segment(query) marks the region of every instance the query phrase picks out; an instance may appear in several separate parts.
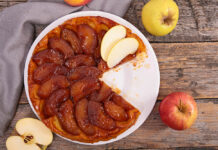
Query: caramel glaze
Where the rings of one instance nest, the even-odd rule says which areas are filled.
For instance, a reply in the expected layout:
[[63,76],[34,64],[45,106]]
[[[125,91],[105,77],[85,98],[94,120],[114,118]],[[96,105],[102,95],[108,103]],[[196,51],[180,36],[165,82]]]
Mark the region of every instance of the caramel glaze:
[[[28,75],[29,95],[35,110],[43,122],[54,132],[69,139],[82,142],[91,143],[109,140],[116,137],[134,125],[140,113],[139,111],[114,92],[105,84],[97,79],[108,69],[106,62],[101,59],[100,52],[100,46],[103,35],[112,27],[119,24],[106,18],[96,16],[98,17],[81,17],[70,19],[49,32],[36,46],[29,64]],[[127,28],[127,37],[135,37],[139,42],[139,47],[136,53],[123,59],[119,65],[133,59],[139,52],[146,52],[145,46],[140,38],[136,34],[132,33],[130,29]],[[34,73],[37,68],[44,63],[55,63],[55,72],[51,78],[51,72],[48,73],[41,71],[37,74],[37,78],[44,83],[34,81]],[[42,85],[44,90],[52,92],[48,98],[42,98],[38,94]],[[69,81],[56,81],[52,78],[58,78],[55,76],[64,76]],[[57,95],[60,89],[65,89],[67,94]],[[50,113],[44,113],[46,112],[45,108],[51,108],[56,108]],[[112,109],[119,109],[117,113],[122,113],[121,117]],[[41,56],[47,53],[52,54],[52,56]],[[55,102],[50,102],[52,95]],[[84,131],[85,128],[79,128],[81,127],[87,127],[87,131]],[[82,110],[76,109],[78,108],[76,107],[84,109]],[[83,103],[77,104],[82,100]],[[73,59],[72,63],[69,59]],[[40,73],[44,74],[40,77]],[[102,122],[98,119],[101,118]],[[66,61],[68,62],[66,67]]]

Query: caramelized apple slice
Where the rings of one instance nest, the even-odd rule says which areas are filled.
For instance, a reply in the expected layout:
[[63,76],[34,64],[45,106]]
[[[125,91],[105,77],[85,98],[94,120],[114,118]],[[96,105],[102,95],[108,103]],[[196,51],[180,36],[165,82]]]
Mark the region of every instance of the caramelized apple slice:
[[98,77],[101,73],[102,72],[95,67],[81,66],[79,67],[78,67],[74,69],[72,69],[68,75],[68,79],[71,80],[78,80],[82,78],[90,76],[88,77]]
[[66,77],[62,75],[57,75],[55,76],[54,76],[49,80],[43,83],[40,87],[38,91],[38,95],[42,98],[46,98],[49,97],[50,94],[54,91],[60,88],[67,88],[70,84]]
[[62,66],[52,63],[46,63],[42,65],[41,65],[35,70],[33,75],[33,79],[35,82],[40,84],[46,81],[51,78],[52,75],[66,75],[68,73],[68,69],[66,67]]
[[76,54],[82,54],[83,52],[81,46],[80,41],[77,35],[73,30],[68,29],[64,28],[66,29],[63,29],[61,34],[61,38],[69,42],[70,43],[72,48]]
[[45,99],[44,109],[43,107],[44,114],[48,117],[54,116],[56,113],[57,115],[58,109],[61,103],[69,98],[70,94],[69,95],[69,90],[67,89],[60,89],[58,90],[57,90],[51,94],[51,95],[46,101]]
[[58,65],[60,66],[56,67],[56,69],[54,73],[54,75],[67,75],[69,71],[69,69],[67,67],[63,66]]
[[102,85],[97,98],[96,101],[101,101],[109,97],[112,93],[112,92],[111,88],[104,83],[102,81]]
[[97,92],[91,94],[90,100],[91,100],[95,101],[100,102],[106,99],[110,96],[111,96],[112,92],[111,88],[104,83],[102,81],[102,85],[100,90],[98,94]]
[[61,104],[61,107],[60,105],[59,111],[57,115],[63,129],[72,134],[73,135],[79,135],[80,131],[80,130],[77,125],[74,117],[74,109],[72,101],[68,99],[68,100]]
[[97,78],[90,77],[86,77],[78,81],[71,85],[71,96],[72,96],[74,101],[76,102],[82,98],[83,98],[92,92],[99,89],[100,87],[100,85]]
[[138,110],[134,109],[133,109],[131,110],[130,110],[126,113],[128,113],[128,120],[124,121],[118,121],[116,122],[116,126],[120,128],[124,128],[129,127],[134,124],[136,120],[139,113]]
[[77,26],[77,32],[80,39],[83,51],[86,54],[93,54],[97,46],[97,35],[94,29],[89,26],[90,25],[84,24],[82,24]]
[[42,65],[41,65],[37,68],[36,69],[34,72],[33,76],[33,80],[37,83],[41,83],[47,81],[54,73],[57,67],[57,65],[53,63],[46,63]]
[[89,121],[94,125],[98,126],[100,128],[107,130],[112,130],[116,127],[115,125],[115,121],[105,114],[103,107],[100,103],[93,101],[89,101],[88,104],[88,113]]
[[134,109],[133,108],[133,106],[130,106],[132,105],[127,102],[120,96],[116,94],[114,94],[112,98],[113,102],[114,102],[118,105],[125,109],[126,110]]
[[113,102],[109,100],[108,100],[104,102],[104,106],[105,110],[110,117],[118,121],[126,121],[128,119],[128,115],[127,114],[123,108],[117,105]]
[[109,69],[106,62],[105,61],[101,59],[101,60],[98,65],[98,69],[103,72],[105,72]]
[[100,50],[101,44],[102,39],[107,31],[105,30],[100,30],[100,32],[98,34],[98,45],[95,51],[94,52],[94,56],[95,60],[97,60],[101,58],[101,54]]
[[84,55],[76,55],[76,56],[69,58],[65,63],[66,66],[71,69],[75,68],[79,66],[95,66],[96,64],[92,56]]
[[50,38],[48,42],[50,48],[60,51],[63,55],[64,53],[64,59],[66,59],[70,57],[74,56],[74,54],[73,50],[69,44],[64,40],[56,37],[52,37],[54,38]]
[[76,105],[75,112],[75,116],[78,124],[82,131],[86,133],[88,135],[94,135],[96,131],[94,126],[90,124],[88,117],[87,106],[88,108],[88,101],[87,99],[83,99],[79,101]]
[[33,55],[32,59],[37,65],[41,65],[45,63],[53,63],[62,65],[64,61],[64,58],[62,54],[58,51],[51,49],[46,49],[48,50],[44,50],[37,53]]

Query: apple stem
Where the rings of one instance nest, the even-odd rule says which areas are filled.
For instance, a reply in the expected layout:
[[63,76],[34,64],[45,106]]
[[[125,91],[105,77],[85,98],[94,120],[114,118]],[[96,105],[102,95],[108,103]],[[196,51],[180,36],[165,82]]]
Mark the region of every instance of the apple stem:
[[181,98],[179,101],[179,105],[177,107],[180,112],[181,112]]
[[182,100],[180,99],[179,105],[178,108],[180,112],[185,113],[185,109],[182,104]]
[[47,146],[42,146],[42,150],[46,150],[47,148]]
[[181,98],[180,101],[179,108],[181,112],[182,105]]
[[169,9],[168,8],[168,12],[167,16],[163,16],[162,23],[169,26],[171,25],[174,19],[173,18],[173,14],[171,10]]

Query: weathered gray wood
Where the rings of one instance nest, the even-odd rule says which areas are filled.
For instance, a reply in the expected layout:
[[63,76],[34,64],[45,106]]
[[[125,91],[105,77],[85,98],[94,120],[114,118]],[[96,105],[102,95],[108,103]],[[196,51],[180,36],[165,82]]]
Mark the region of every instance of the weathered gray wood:
[[[142,24],[141,17],[141,10],[148,0],[133,0],[124,18],[129,21],[142,31],[145,36],[150,40],[148,41],[157,42],[189,42],[212,41],[218,41],[218,1],[216,0],[175,0],[179,7],[180,12],[179,21],[177,25],[177,26],[173,32],[166,36],[161,37],[157,37],[153,36],[148,33],[147,33]],[[25,0],[0,0],[0,2],[8,2],[8,6],[10,6],[19,3],[27,1]],[[1,9],[1,3],[0,5],[0,11]]]
[[151,35],[146,32],[142,24],[141,17],[141,11],[144,5],[149,0],[133,0],[124,18],[131,22],[133,24],[142,31],[149,40],[149,41],[156,42],[185,42],[208,41],[218,41],[218,15],[217,17],[218,9],[218,1],[216,0],[175,0],[179,7],[180,14],[178,23],[174,31],[168,35],[166,36],[160,37],[156,37]]
[[0,11],[2,11],[6,6],[7,8],[7,2],[1,2],[0,0]]
[[24,88],[20,98],[19,104],[24,104],[28,103],[26,95]]
[[0,1],[4,1],[11,2],[11,1],[16,2],[26,2],[28,0],[0,0]]
[[218,56],[217,58],[218,53],[217,48],[218,50],[218,41],[213,43],[174,43],[170,44],[168,43],[164,44],[154,43],[152,45],[157,56],[159,62],[160,70],[160,76],[161,80],[160,87],[159,99],[161,99],[170,93],[174,91],[181,91],[188,92],[196,98],[218,98],[218,92],[217,94],[218,86]]
[[[65,150],[90,149],[94,149],[98,150],[103,149],[134,149],[157,148],[155,149],[162,148],[191,147],[205,147],[207,146],[214,147],[218,146],[218,125],[217,127],[218,121],[218,99],[215,100],[198,100],[197,106],[199,111],[197,120],[193,126],[189,129],[184,131],[176,131],[169,128],[164,125],[160,119],[158,111],[159,102],[156,104],[154,109],[151,114],[142,126],[137,130],[133,133],[127,137],[117,142],[110,144],[99,146],[87,146],[71,143],[64,140],[56,136],[55,136],[54,140],[52,144],[47,150]],[[4,137],[0,137],[0,149],[5,150],[5,140],[12,132],[16,122],[18,120],[25,117],[33,117],[35,116],[32,111],[28,104],[19,105],[16,115]]]
[[8,1],[8,6],[12,6],[18,4],[23,3],[23,1]]

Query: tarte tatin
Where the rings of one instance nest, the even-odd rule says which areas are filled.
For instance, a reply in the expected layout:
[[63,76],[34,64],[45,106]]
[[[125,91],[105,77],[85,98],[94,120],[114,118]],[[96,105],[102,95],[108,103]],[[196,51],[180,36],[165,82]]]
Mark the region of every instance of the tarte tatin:
[[[116,93],[108,86],[98,79],[109,69],[106,63],[101,57],[100,50],[101,40],[106,32],[112,27],[119,24],[104,17],[87,16],[70,19],[49,32],[36,46],[29,64],[28,73],[28,82],[30,99],[37,113],[42,121],[54,132],[62,136],[75,141],[90,143],[101,141],[105,141],[116,137],[134,125],[137,119],[140,114],[139,110],[130,104],[123,98]],[[140,38],[136,34],[132,33],[130,29],[127,28],[127,37],[133,37],[138,40],[139,46],[136,53],[146,51],[144,44]],[[132,54],[123,59],[121,64],[134,58],[137,54]]]

